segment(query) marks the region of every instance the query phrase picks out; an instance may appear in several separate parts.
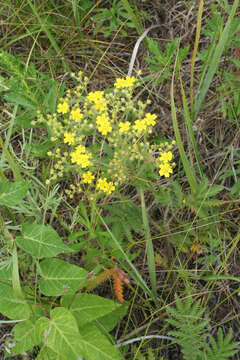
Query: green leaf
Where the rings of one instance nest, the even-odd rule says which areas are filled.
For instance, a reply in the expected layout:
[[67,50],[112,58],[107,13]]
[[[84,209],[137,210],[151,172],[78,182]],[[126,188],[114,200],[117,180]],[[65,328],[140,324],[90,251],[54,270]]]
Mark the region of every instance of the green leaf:
[[[83,352],[82,351],[82,341],[79,333],[77,324],[75,319],[71,312],[64,308],[60,307],[51,311],[50,315],[50,319],[44,317],[37,320],[36,324],[37,334],[40,342],[44,343],[44,346],[48,349],[52,350],[49,357],[38,357],[38,359],[46,359],[77,360]],[[52,354],[52,353],[55,353],[55,359]]]
[[39,272],[42,277],[39,281],[40,291],[45,295],[49,296],[53,296],[68,295],[73,294],[79,289],[86,285],[87,271],[75,265],[71,264],[59,259],[46,259],[39,264]]
[[0,204],[11,207],[17,205],[25,196],[29,188],[29,183],[27,182],[13,182],[15,183],[5,181],[4,182],[0,182]]
[[26,223],[22,225],[22,233],[23,237],[17,237],[16,239],[17,245],[27,252],[34,256],[39,258],[48,257],[52,257],[57,255],[63,252],[68,253],[72,251],[64,244],[59,236],[55,230],[49,226],[37,224]]
[[47,157],[47,153],[51,148],[53,144],[51,141],[48,141],[43,144],[37,143],[32,143],[31,145],[27,146],[26,145],[26,150],[30,150],[31,151],[31,155],[34,157],[42,158],[46,158]]
[[66,358],[62,356],[61,355],[56,353],[57,352],[47,347],[43,347],[38,355],[37,360],[63,360]]
[[17,92],[12,91],[4,95],[4,98],[7,102],[23,106],[24,107],[33,110],[36,108],[36,104],[31,100],[33,99],[25,94],[21,94],[16,91]]
[[106,333],[114,329],[116,325],[118,325],[119,324],[121,319],[126,315],[128,308],[128,303],[124,303],[118,307],[112,312],[102,317],[95,320],[94,322],[97,327],[103,332],[107,332]]
[[14,337],[13,342],[15,343],[16,341],[16,344],[11,350],[12,353],[18,354],[22,354],[22,353],[31,349],[36,345],[38,345],[38,340],[36,337],[35,333],[36,329],[35,326],[35,322],[29,319],[29,320],[16,324],[13,329]]
[[111,300],[100,297],[96,295],[88,294],[78,294],[74,296],[72,302],[70,297],[63,297],[61,301],[62,306],[66,307],[69,306],[68,308],[75,317],[77,321],[79,326],[83,326],[83,325],[107,314],[110,313],[120,306],[122,306],[116,303]]
[[2,283],[0,283],[0,312],[4,315],[11,319],[15,319],[16,320],[21,319],[25,319],[29,318],[30,312],[30,310],[28,304],[22,299],[17,298],[14,296],[12,287],[6,284]]
[[207,197],[211,197],[216,195],[224,189],[224,186],[220,185],[214,185],[213,187],[212,185],[207,193]]
[[105,335],[104,336],[97,327],[92,324],[89,324],[78,329],[82,337],[83,351],[84,358],[88,360],[121,360],[122,358],[120,354],[116,348],[112,345]]
[[9,281],[13,280],[12,279],[12,264],[8,265],[10,266],[5,266],[0,269],[0,280]]
[[221,328],[219,328],[218,330],[217,339],[217,343],[211,334],[210,336],[209,334],[209,343],[211,344],[211,348],[206,342],[205,346],[206,352],[203,356],[202,359],[215,360],[215,359],[220,360],[227,360],[234,356],[238,351],[239,342],[231,343],[230,342],[232,338],[232,329],[230,328],[229,332],[224,338],[223,336],[223,332]]

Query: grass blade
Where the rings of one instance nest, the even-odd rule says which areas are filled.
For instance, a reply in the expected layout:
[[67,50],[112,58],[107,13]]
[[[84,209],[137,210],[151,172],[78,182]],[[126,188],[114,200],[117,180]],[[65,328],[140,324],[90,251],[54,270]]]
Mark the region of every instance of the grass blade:
[[55,40],[51,32],[48,28],[45,23],[40,16],[37,11],[35,7],[32,3],[31,0],[27,0],[27,1],[33,12],[37,18],[39,23],[41,26],[41,27],[48,37],[51,44],[55,50],[58,55],[62,58],[63,66],[64,64],[65,71],[70,71],[69,65],[63,60],[62,52]]
[[144,196],[144,192],[142,188],[140,188],[139,191],[141,201],[142,215],[143,223],[145,232],[146,248],[147,259],[149,275],[150,275],[150,279],[152,290],[152,292],[154,296],[154,300],[158,299],[157,298],[157,294],[156,275],[156,270],[155,261],[154,250],[151,236],[149,224],[148,219],[148,215],[146,209],[145,201]]
[[135,275],[136,276],[133,276],[134,279],[135,277],[139,284],[146,293],[153,298],[154,298],[154,296],[150,289],[149,289],[147,285],[141,276],[138,271],[129,259],[128,257],[117,240],[100,214],[98,214],[103,224],[110,235],[112,239],[116,245],[123,255],[126,261],[132,270]]
[[194,93],[193,89],[194,83],[194,67],[197,54],[197,52],[200,36],[201,29],[201,25],[203,9],[204,1],[202,0],[200,0],[198,15],[197,23],[196,34],[193,52],[192,57],[191,67],[190,82],[190,92],[191,110],[192,118],[193,118],[194,98]]
[[195,194],[197,190],[197,182],[195,174],[193,169],[186,155],[181,138],[181,137],[178,125],[176,110],[174,98],[174,82],[176,65],[178,60],[178,55],[177,55],[175,64],[175,68],[173,74],[171,84],[170,96],[171,100],[171,110],[173,126],[177,145],[178,147],[179,152],[183,165],[189,184],[191,188],[192,193]]
[[194,152],[198,167],[198,168],[201,178],[204,176],[200,161],[199,153],[198,152],[194,134],[193,130],[192,121],[189,110],[186,98],[185,93],[182,82],[182,81],[180,78],[181,88],[182,100],[184,112],[184,118],[187,126],[188,132],[190,139]]
[[194,110],[194,119],[196,119],[201,108],[201,106],[204,100],[213,78],[214,74],[216,73],[217,67],[219,63],[229,36],[229,34],[231,27],[232,22],[239,4],[239,0],[235,0],[232,6],[231,12],[228,19],[223,32],[216,47],[212,57],[211,57],[209,65],[205,65],[209,67],[208,68],[205,78],[203,80],[201,88],[198,89],[198,91],[197,95],[195,99]]

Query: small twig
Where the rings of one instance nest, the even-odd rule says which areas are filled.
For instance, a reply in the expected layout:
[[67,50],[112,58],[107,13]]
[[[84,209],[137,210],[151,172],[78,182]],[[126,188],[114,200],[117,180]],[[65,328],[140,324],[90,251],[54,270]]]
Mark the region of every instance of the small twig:
[[146,335],[148,336],[143,336],[128,340],[122,343],[116,344],[115,346],[116,348],[125,346],[126,345],[139,341],[147,339],[161,339],[171,341],[176,340],[173,337],[157,335]]
[[128,75],[129,76],[133,75],[132,74],[133,68],[137,54],[139,46],[142,41],[147,35],[149,31],[155,28],[162,26],[163,25],[159,24],[157,25],[153,25],[146,29],[143,33],[138,39],[134,47],[131,58],[129,66]]

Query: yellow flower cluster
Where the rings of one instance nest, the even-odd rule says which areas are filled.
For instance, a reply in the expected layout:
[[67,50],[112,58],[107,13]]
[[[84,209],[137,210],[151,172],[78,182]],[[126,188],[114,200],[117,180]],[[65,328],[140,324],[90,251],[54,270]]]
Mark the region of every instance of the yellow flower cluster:
[[105,114],[104,114],[97,116],[96,125],[97,125],[97,129],[101,134],[105,136],[108,133],[112,131],[112,128],[109,117]]
[[120,122],[119,125],[119,132],[120,134],[127,133],[130,129],[130,125],[131,125],[129,121],[125,121],[127,122]]
[[73,108],[71,112],[71,119],[74,119],[72,120],[77,121],[83,118],[83,114],[81,112],[80,108],[76,107],[78,108]]
[[64,143],[68,144],[69,145],[73,145],[75,140],[74,138],[74,134],[73,134],[69,132],[65,132],[64,135]]
[[66,114],[69,110],[69,106],[67,102],[65,101],[63,102],[58,104],[57,111],[58,113],[62,114]]
[[145,117],[141,120],[136,120],[133,126],[133,128],[139,135],[142,131],[143,132],[147,131],[147,128],[151,133],[151,129],[156,123],[156,121],[155,121],[157,117],[156,114],[153,114],[147,113]]
[[115,84],[114,82],[114,87],[117,89],[121,89],[129,87],[133,87],[135,82],[136,82],[136,78],[128,76],[124,79],[125,78],[117,78]]
[[113,182],[108,182],[106,178],[99,178],[97,182],[97,189],[104,192],[108,194],[110,194],[115,190],[115,186],[114,186]]
[[84,168],[89,167],[90,163],[90,158],[92,157],[91,153],[88,153],[85,147],[81,145],[78,145],[76,149],[71,153],[71,157],[72,163],[76,163],[76,164],[81,166],[81,168]]
[[104,92],[102,91],[96,91],[94,92],[90,92],[86,98],[89,103],[93,103],[94,105],[94,109],[100,112],[101,113],[106,111],[107,109],[107,105],[104,98]]
[[[173,172],[173,168],[172,168],[175,164],[170,162],[173,160],[173,153],[170,151],[163,151],[158,158],[157,161],[159,169],[159,175],[168,178]],[[167,147],[169,148],[171,145]]]
[[94,179],[94,175],[89,171],[85,173],[84,172],[82,176],[83,182],[83,183],[92,184],[92,183]]
[[[65,97],[59,100],[56,113],[46,118],[39,112],[37,122],[46,123],[51,130],[51,141],[58,143],[57,149],[47,153],[54,159],[53,166],[50,172],[51,177],[46,182],[55,181],[63,176],[64,172],[75,172],[76,185],[72,184],[66,192],[69,196],[75,191],[80,192],[87,188],[95,194],[94,187],[100,193],[110,195],[122,182],[131,180],[131,176],[138,177],[150,176],[148,175],[158,167],[160,176],[169,177],[173,172],[173,161],[172,145],[166,144],[162,146],[151,145],[148,138],[156,124],[157,115],[146,111],[150,101],[143,102],[139,100],[135,103],[133,96],[133,91],[137,81],[135,77],[117,78],[112,91],[93,91],[85,95],[87,80],[81,73],[75,78],[80,82],[76,87],[67,91]],[[150,169],[146,171],[147,176],[141,171],[145,168]]]

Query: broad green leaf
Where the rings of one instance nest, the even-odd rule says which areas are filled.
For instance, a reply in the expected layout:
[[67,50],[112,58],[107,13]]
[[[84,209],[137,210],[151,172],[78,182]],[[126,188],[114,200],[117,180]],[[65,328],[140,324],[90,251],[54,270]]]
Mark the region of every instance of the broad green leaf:
[[14,296],[12,287],[6,284],[2,283],[0,283],[0,313],[1,313],[11,319],[25,319],[29,318],[30,313],[30,309],[28,305],[23,299],[17,298]]
[[38,341],[35,335],[35,330],[36,330],[35,326],[35,322],[29,319],[23,322],[21,322],[15,325],[13,329],[14,335],[14,337],[13,342],[17,344],[11,349],[11,352],[17,354],[22,354],[22,353],[31,349],[36,345],[38,345]]
[[61,302],[62,306],[69,306],[68,308],[76,319],[79,326],[83,326],[85,324],[114,311],[114,310],[122,305],[116,303],[111,300],[95,295],[83,293],[81,294],[76,294],[73,299],[71,303],[71,297],[63,297]]
[[107,338],[97,327],[92,324],[88,324],[78,329],[82,337],[83,355],[88,360],[121,360],[122,358],[120,354],[116,348],[110,342]]
[[37,359],[35,360],[65,360],[65,357],[61,356],[62,355],[55,353],[57,352],[53,350],[48,347],[43,347],[38,355]]
[[29,183],[27,182],[20,182],[22,181],[16,182],[11,182],[3,181],[5,182],[0,182],[0,204],[4,205],[9,207],[17,205],[25,196],[27,192],[29,187]]
[[7,281],[12,280],[12,264],[8,266],[3,266],[0,270],[0,280],[2,280]]
[[64,244],[59,236],[55,230],[49,226],[37,224],[26,223],[22,225],[22,237],[20,236],[16,237],[17,245],[25,251],[36,257],[40,258],[47,257],[52,257],[57,255],[63,252],[68,253],[72,251]]
[[[50,314],[50,319],[44,317],[37,320],[36,325],[37,332],[39,339],[46,347],[51,349],[55,354],[55,359],[77,360],[82,353],[82,341],[79,333],[77,324],[75,319],[71,312],[61,306],[52,310]],[[49,359],[53,359],[53,357],[49,357]]]
[[40,290],[44,295],[50,296],[69,295],[75,293],[79,289],[86,285],[87,271],[75,265],[71,264],[59,259],[46,259],[39,264],[39,272],[42,277],[39,282]]
[[121,319],[126,315],[128,308],[128,303],[123,303],[125,304],[122,304],[118,307],[112,312],[103,316],[104,317],[99,318],[94,321],[94,324],[104,333],[110,332],[112,330],[119,324]]

